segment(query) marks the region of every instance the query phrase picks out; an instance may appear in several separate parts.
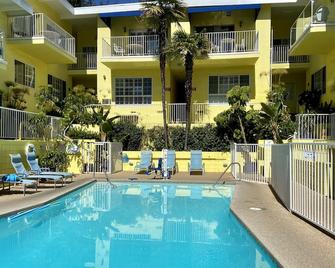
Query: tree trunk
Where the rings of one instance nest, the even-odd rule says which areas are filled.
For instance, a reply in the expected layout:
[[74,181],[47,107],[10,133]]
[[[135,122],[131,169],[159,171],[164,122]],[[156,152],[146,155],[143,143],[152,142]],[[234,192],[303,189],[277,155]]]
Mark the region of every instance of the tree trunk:
[[165,148],[168,148],[169,141],[168,132],[167,118],[166,111],[166,79],[165,75],[166,59],[166,55],[165,51],[166,47],[167,39],[168,32],[166,31],[168,30],[166,25],[162,25],[160,29],[159,30],[159,53],[160,69],[160,73],[162,88],[162,106],[163,120],[164,130]]
[[193,68],[193,55],[192,55],[188,53],[185,57],[185,70],[186,76],[185,87],[186,107],[186,123],[185,140],[184,149],[187,150],[188,148],[188,140],[191,124],[191,109],[192,89]]
[[238,115],[238,118],[240,126],[242,137],[245,144],[247,144],[246,136],[242,120],[240,115]]

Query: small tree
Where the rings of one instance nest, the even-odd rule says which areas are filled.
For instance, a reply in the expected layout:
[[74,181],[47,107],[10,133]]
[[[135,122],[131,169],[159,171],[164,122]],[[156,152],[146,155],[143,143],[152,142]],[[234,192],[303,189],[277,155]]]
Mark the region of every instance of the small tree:
[[186,110],[186,125],[185,142],[184,149],[187,150],[188,144],[188,139],[191,123],[191,106],[192,92],[193,70],[194,60],[198,58],[204,58],[208,56],[209,49],[209,45],[208,41],[204,35],[197,33],[189,34],[182,30],[178,30],[173,36],[171,44],[168,49],[168,53],[174,58],[182,60],[184,65],[186,77],[185,84]]
[[27,107],[27,102],[25,98],[25,96],[29,94],[29,91],[27,87],[23,86],[11,81],[6,81],[5,84],[8,89],[6,93],[4,95],[4,103],[6,107],[15,109],[20,110],[25,110]]
[[49,86],[42,86],[39,91],[36,95],[36,100],[37,102],[36,107],[41,111],[48,115],[58,116],[61,115],[62,105],[58,97],[54,94],[54,90],[52,86],[48,85]]

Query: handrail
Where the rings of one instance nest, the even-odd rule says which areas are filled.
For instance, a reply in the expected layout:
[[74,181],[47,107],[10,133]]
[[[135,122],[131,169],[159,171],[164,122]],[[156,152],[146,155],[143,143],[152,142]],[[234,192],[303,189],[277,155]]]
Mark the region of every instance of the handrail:
[[[218,179],[213,185],[214,188],[223,177],[230,167],[234,165],[238,165],[239,169],[239,173],[241,173],[241,167],[240,163],[236,162],[231,162],[226,168],[219,178]],[[235,180],[240,180],[236,178],[233,174],[232,172],[232,176],[233,176]]]

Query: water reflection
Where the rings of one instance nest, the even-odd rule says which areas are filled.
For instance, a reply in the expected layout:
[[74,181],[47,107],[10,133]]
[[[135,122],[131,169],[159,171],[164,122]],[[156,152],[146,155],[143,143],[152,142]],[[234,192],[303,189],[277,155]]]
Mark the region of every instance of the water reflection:
[[[55,248],[61,259],[51,256],[50,267],[60,267],[66,260],[67,266],[61,267],[157,267],[223,267],[232,265],[237,262],[239,267],[265,267],[271,264],[271,260],[255,242],[230,212],[229,207],[232,192],[232,188],[225,186],[218,186],[215,190],[210,186],[193,185],[129,184],[120,184],[115,190],[107,183],[96,183],[78,192],[72,194],[52,204],[49,208],[28,214],[9,222],[0,220],[0,246],[5,249],[4,255],[9,267],[16,267],[10,259],[12,255],[10,249],[22,249],[28,247],[39,257],[44,254],[41,246]],[[46,263],[29,263],[35,267],[46,267]],[[69,250],[70,254],[66,255],[60,247]],[[22,259],[23,267],[27,261]],[[243,261],[239,256],[243,253]]]

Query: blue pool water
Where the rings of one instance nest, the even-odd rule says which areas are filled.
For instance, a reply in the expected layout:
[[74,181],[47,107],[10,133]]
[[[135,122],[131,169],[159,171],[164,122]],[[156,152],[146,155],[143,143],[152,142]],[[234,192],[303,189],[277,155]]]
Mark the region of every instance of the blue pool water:
[[108,183],[99,182],[87,186],[35,211],[17,217],[0,219],[0,228],[1,268],[14,267],[50,268],[77,267],[115,268],[130,267],[174,268],[187,267],[197,268],[236,267],[276,267],[277,265],[231,213],[229,208],[233,190],[233,186],[217,186],[214,191],[212,185],[199,185],[120,183],[115,189]]

